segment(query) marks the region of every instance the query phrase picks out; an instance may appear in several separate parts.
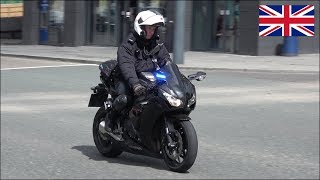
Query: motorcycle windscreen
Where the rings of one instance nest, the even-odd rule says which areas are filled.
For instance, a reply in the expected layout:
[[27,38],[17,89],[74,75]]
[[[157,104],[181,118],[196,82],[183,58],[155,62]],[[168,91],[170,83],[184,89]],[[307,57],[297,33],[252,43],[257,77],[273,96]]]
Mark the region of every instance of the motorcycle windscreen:
[[185,96],[185,91],[184,84],[181,78],[181,74],[176,64],[175,64],[171,62],[167,62],[164,66],[155,72],[155,77],[159,80],[163,80],[167,82],[160,86],[160,88],[170,94],[175,97],[183,100]]

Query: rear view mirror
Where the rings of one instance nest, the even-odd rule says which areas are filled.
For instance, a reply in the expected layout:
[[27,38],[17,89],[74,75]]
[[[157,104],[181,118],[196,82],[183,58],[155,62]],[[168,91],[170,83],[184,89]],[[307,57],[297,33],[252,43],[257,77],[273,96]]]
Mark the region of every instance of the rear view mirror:
[[201,71],[199,71],[198,73],[197,71],[197,76],[199,76],[195,79],[198,81],[201,81],[205,79],[206,75],[206,73]]
[[191,81],[192,80],[202,81],[204,78],[205,80],[206,74],[207,73],[200,71],[195,74],[188,75],[188,79]]

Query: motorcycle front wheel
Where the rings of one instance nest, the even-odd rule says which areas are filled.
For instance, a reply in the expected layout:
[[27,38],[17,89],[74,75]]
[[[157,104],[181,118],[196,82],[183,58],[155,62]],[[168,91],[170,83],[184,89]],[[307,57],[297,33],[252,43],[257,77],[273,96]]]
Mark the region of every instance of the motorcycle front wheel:
[[163,145],[163,152],[164,160],[169,169],[176,172],[186,172],[194,163],[197,155],[198,147],[198,142],[196,132],[191,122],[189,121],[178,121],[174,123],[175,132],[170,134],[171,139],[175,142],[175,146],[173,147],[169,147],[168,144]]
[[107,111],[103,108],[105,107],[101,107],[97,112],[94,118],[93,127],[92,129],[94,142],[98,150],[103,156],[110,157],[115,157],[119,156],[122,152],[119,148],[115,147],[109,139],[103,135],[101,133],[99,130],[99,126],[100,122],[105,120],[108,121],[108,119],[105,119]]

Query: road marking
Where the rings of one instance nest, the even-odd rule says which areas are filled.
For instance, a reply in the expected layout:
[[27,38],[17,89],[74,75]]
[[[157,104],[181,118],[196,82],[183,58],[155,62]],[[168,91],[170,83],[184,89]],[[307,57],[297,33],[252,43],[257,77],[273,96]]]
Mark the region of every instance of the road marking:
[[72,66],[70,67],[75,66],[99,66],[96,64],[70,64],[68,65],[63,65],[47,66],[40,66],[26,67],[10,68],[5,68],[1,69],[1,71],[8,70],[14,70],[27,69],[31,69],[44,68],[59,67],[68,67]]

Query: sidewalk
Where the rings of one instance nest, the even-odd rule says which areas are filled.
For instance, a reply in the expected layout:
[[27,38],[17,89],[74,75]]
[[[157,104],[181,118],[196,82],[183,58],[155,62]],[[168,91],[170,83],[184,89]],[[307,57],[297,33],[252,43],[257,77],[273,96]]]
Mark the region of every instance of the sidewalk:
[[[185,54],[184,64],[178,64],[179,67],[183,69],[216,70],[239,70],[246,71],[244,70],[261,71],[296,71],[319,72],[319,54],[302,54],[293,57],[275,56],[252,56],[231,54],[207,52],[186,51]],[[3,44],[1,44],[1,56],[29,57],[36,58],[54,60],[66,61],[84,63],[95,63],[97,64],[104,61],[112,59],[116,59],[117,51],[117,47],[101,47],[89,46],[67,47],[50,46],[40,45]],[[171,53],[171,57],[173,57]]]

